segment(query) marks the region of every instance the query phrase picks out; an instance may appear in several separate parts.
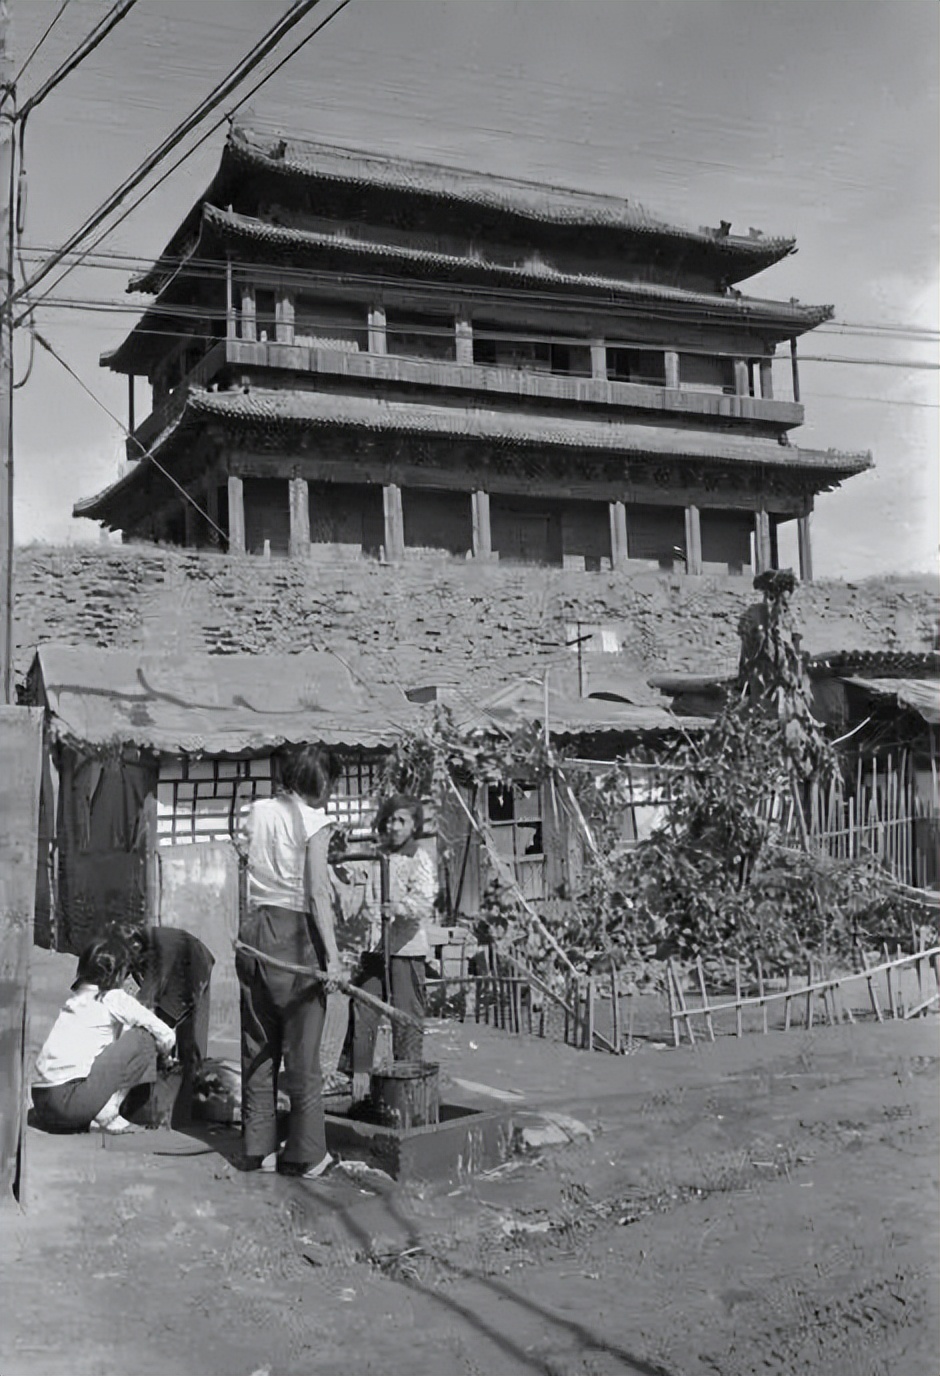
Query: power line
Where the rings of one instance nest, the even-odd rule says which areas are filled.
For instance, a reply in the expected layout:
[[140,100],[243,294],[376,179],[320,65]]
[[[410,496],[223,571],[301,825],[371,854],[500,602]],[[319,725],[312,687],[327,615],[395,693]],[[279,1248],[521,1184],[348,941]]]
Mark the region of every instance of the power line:
[[74,70],[100,45],[107,36],[125,17],[136,4],[138,0],[118,0],[108,13],[60,66],[23,105],[18,114],[19,123],[24,124],[32,109],[39,104]]
[[[28,55],[11,83],[11,87],[14,91],[23,75],[64,12],[70,0],[63,0],[61,6],[40,37]],[[8,93],[4,91],[0,97],[0,107],[1,109]]]
[[[15,300],[30,292],[56,265],[68,251],[74,248],[95,229],[198,124],[211,113],[305,15],[322,0],[297,0],[292,7],[229,73],[130,175],[38,270],[24,287],[13,296]],[[126,8],[137,0],[121,0]],[[24,118],[29,107],[24,107]]]
[[199,504],[196,500],[156,458],[97,396],[45,338],[38,331],[32,330],[37,343],[52,356],[100,408],[142,452],[138,461],[149,460],[155,467],[223,540],[228,543],[228,535]]
[[[89,245],[89,253],[111,233],[185,161],[223,125],[230,120],[231,116],[269,80],[349,4],[351,0],[341,0],[335,9],[298,43],[263,77],[247,92],[239,100],[229,113],[214,124],[184,153],[108,227]],[[84,259],[83,254],[59,276],[49,289],[53,290]],[[56,252],[57,261],[64,257],[74,246],[75,240],[74,236],[66,246]],[[320,0],[309,0],[308,9]],[[19,316],[15,323],[20,324],[24,316]],[[106,216],[98,215],[98,223]],[[297,0],[298,4],[307,0]]]

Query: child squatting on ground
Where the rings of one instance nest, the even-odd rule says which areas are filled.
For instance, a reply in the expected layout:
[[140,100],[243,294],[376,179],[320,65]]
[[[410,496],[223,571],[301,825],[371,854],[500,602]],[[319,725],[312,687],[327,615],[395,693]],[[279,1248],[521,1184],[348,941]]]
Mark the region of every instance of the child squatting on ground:
[[121,1107],[130,1090],[141,1084],[153,1084],[157,1076],[157,1051],[172,1052],[176,1041],[175,1031],[121,987],[127,973],[121,951],[106,939],[98,939],[82,950],[70,994],[38,1056],[31,1097],[41,1125],[57,1131],[81,1131],[89,1128],[111,1134],[134,1131],[134,1125],[121,1116]]

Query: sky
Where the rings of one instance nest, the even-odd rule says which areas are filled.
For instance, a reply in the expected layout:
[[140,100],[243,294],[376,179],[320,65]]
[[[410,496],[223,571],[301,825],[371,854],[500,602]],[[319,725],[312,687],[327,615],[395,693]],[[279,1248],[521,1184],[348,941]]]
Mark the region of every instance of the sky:
[[[739,287],[750,295],[834,304],[837,321],[801,341],[801,386],[807,421],[792,437],[800,446],[873,452],[876,468],[818,499],[813,531],[815,575],[846,578],[934,570],[937,562],[940,149],[938,98],[940,7],[934,0],[350,0],[349,4],[237,113],[254,127],[637,199],[669,220],[796,235],[799,252]],[[21,249],[29,268],[74,230],[289,7],[283,0],[141,0],[99,48],[28,117],[25,144],[29,204]],[[16,543],[98,540],[98,526],[71,518],[72,503],[115,480],[124,451],[122,429],[53,358],[37,347],[29,370],[29,334],[21,329],[15,348],[17,389],[14,413]],[[127,381],[100,368],[97,360],[132,328],[133,315],[67,308],[63,298],[126,305],[127,263],[74,270],[35,313],[35,324],[105,408],[127,421]],[[102,248],[142,261],[154,258],[212,178],[225,136],[220,129],[103,242]],[[21,104],[110,8],[113,0],[70,0],[17,86]],[[61,7],[61,0],[9,0],[15,71]],[[322,0],[281,51],[333,9],[338,0]],[[780,559],[795,562],[788,522]],[[809,355],[838,356],[852,363],[810,362]],[[138,422],[147,410],[139,383]]]

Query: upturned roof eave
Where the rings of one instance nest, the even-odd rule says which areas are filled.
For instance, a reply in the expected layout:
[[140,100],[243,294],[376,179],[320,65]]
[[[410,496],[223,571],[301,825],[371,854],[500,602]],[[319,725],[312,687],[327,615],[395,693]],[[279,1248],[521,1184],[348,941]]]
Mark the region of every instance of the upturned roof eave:
[[[281,179],[364,186],[432,198],[442,202],[484,208],[532,223],[602,232],[610,230],[664,238],[702,248],[721,264],[723,275],[739,281],[769,267],[796,250],[794,236],[732,235],[722,230],[699,230],[660,219],[632,200],[413,160],[387,157],[336,145],[307,143],[308,157],[319,161],[317,166],[287,157],[286,150],[300,147],[297,141],[271,141],[265,149],[248,130],[234,128],[226,141],[219,167],[209,187],[172,236],[162,254],[149,269],[131,279],[128,291],[152,292],[159,289],[159,282],[197,222],[203,202],[224,199],[245,165]],[[273,157],[283,143],[285,155]]]
[[[552,427],[540,426],[538,418],[510,413],[476,412],[476,422],[471,421],[472,407],[456,412],[428,405],[384,402],[308,392],[227,393],[191,388],[180,402],[180,408],[138,463],[108,488],[73,504],[73,516],[106,521],[116,499],[136,486],[151,457],[160,458],[188,428],[202,421],[249,429],[287,430],[327,428],[471,439],[502,446],[620,454],[635,459],[673,457],[681,461],[788,467],[837,482],[873,467],[872,453],[803,450],[792,446],[777,446],[756,458],[745,458],[728,446],[727,438],[711,431],[668,431],[676,447],[651,447],[652,438],[666,438],[664,428],[614,422],[559,421],[552,417]],[[696,452],[693,440],[716,443],[716,453]],[[293,398],[298,409],[293,414],[273,409]],[[755,446],[752,438],[748,443],[749,456]]]

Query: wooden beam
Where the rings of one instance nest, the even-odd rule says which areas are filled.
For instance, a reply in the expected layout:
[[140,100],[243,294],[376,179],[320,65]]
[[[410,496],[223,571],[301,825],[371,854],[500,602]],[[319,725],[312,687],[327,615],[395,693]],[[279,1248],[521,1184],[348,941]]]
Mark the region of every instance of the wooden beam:
[[306,479],[292,476],[289,480],[289,517],[290,521],[289,544],[289,558],[305,558],[309,556],[310,546],[309,489]]
[[625,503],[621,501],[614,501],[609,503],[609,512],[611,539],[611,563],[613,569],[624,568],[628,560],[628,551],[626,513]]
[[233,269],[231,256],[227,254],[226,261],[226,338],[231,339],[237,338],[237,321],[234,300],[233,277]]
[[282,289],[277,295],[275,306],[275,339],[277,343],[288,344],[293,344],[294,338],[294,330],[295,310],[293,293]]
[[458,315],[455,321],[455,356],[457,364],[472,365],[474,360],[473,351],[473,329],[471,320],[468,316]]
[[387,326],[385,305],[373,305],[368,311],[368,352],[383,355],[387,353],[387,337],[386,332]]
[[774,395],[773,388],[772,358],[764,356],[760,360],[759,366],[760,380],[760,394],[762,399],[772,400]]
[[813,572],[811,538],[811,511],[798,518],[797,525],[800,577],[803,582],[813,582]]
[[471,493],[472,532],[472,549],[474,558],[485,561],[492,559],[492,547],[489,491],[476,490]]
[[678,352],[673,350],[665,350],[664,357],[665,385],[667,389],[678,389],[680,385],[679,356]]
[[243,479],[239,476],[229,475],[227,480],[228,498],[228,548],[230,553],[246,553],[246,538]]
[[135,377],[133,373],[128,374],[128,430],[130,434],[133,434],[136,428],[135,415]]
[[691,575],[700,575],[703,570],[700,513],[698,506],[690,505],[685,508],[686,572]]
[[399,562],[404,556],[404,539],[402,497],[401,489],[396,483],[387,483],[383,488],[384,530],[385,557],[388,562]]
[[793,402],[800,403],[800,389],[797,350],[797,341],[795,337],[790,339],[790,349],[792,382]]
[[755,556],[756,566],[755,573],[760,573],[772,568],[772,558],[769,515],[765,509],[760,509],[755,514]]
[[590,344],[591,356],[591,373],[593,379],[608,381],[606,343],[604,339],[593,339]]
[[242,285],[241,296],[241,339],[253,342],[257,340],[257,324],[255,288],[253,283],[246,283]]
[[748,396],[750,392],[748,363],[746,359],[736,358],[733,365],[734,369],[735,391],[736,395],[741,396]]

